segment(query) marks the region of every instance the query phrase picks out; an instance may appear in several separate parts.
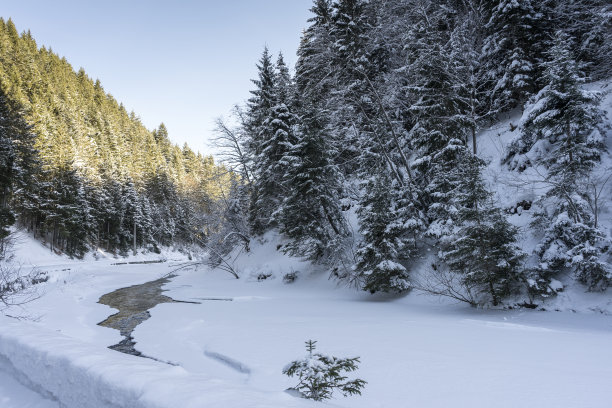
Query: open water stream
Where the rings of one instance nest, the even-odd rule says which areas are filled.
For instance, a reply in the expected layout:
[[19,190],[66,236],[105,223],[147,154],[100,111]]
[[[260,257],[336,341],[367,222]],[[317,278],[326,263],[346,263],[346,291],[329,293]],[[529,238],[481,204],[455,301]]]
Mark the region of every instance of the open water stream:
[[170,297],[163,295],[162,286],[170,281],[175,275],[171,275],[152,281],[115,290],[100,297],[98,303],[104,304],[116,309],[119,311],[98,324],[102,326],[117,329],[124,338],[120,343],[108,347],[120,352],[137,356],[152,358],[144,355],[135,348],[136,343],[132,337],[132,333],[135,327],[150,317],[149,310],[159,304],[164,303],[198,303],[196,302],[187,302],[174,300]]

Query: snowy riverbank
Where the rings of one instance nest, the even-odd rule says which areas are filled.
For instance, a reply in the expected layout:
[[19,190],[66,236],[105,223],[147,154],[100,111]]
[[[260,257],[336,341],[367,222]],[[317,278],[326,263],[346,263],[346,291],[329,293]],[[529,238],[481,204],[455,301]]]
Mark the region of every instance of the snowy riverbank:
[[[612,377],[612,354],[608,353],[612,338],[612,317],[595,313],[547,312],[516,310],[479,310],[412,293],[404,298],[385,299],[337,286],[327,279],[327,274],[304,270],[305,264],[283,256],[266,246],[254,246],[251,255],[241,255],[236,264],[243,278],[237,280],[222,271],[203,269],[182,270],[165,288],[167,297],[200,303],[163,303],[150,310],[151,318],[137,326],[133,334],[139,351],[177,366],[119,353],[106,348],[122,339],[118,331],[96,325],[116,311],[97,302],[100,296],[119,288],[154,280],[175,269],[183,260],[171,254],[163,264],[115,265],[116,259],[77,261],[47,256],[46,263],[42,252],[35,262],[50,271],[50,280],[40,285],[41,298],[27,305],[27,312],[35,321],[0,318],[1,379],[19,380],[26,386],[20,398],[33,391],[49,398],[32,405],[4,403],[3,407],[57,407],[59,402],[68,407],[294,407],[318,405],[295,398],[282,391],[296,383],[281,373],[282,366],[304,354],[303,341],[317,339],[320,351],[337,356],[360,356],[362,363],[356,374],[368,382],[362,397],[335,398],[325,406],[394,408],[403,406],[434,407],[462,406],[483,407],[554,406],[558,408],[582,406],[596,408],[609,406],[608,386]],[[298,281],[287,285],[281,278],[283,271],[300,270]],[[255,271],[272,271],[272,277],[258,282]]]

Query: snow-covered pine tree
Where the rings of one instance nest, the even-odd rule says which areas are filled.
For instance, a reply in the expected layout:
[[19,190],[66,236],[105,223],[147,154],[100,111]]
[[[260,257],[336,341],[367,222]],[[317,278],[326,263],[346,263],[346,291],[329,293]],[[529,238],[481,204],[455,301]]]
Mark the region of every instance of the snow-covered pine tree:
[[445,46],[446,34],[444,30],[440,30],[440,24],[444,24],[445,13],[433,11],[428,22],[422,22],[421,34],[415,44],[416,59],[411,67],[412,82],[405,86],[406,98],[412,102],[409,108],[412,128],[406,133],[415,155],[412,165],[417,171],[415,179],[422,197],[419,201],[425,205],[425,211],[429,222],[427,235],[438,238],[452,231],[452,218],[455,210],[451,200],[455,184],[453,169],[457,167],[459,158],[466,150],[466,137],[468,130],[458,114],[462,99],[456,91],[449,51]]
[[[322,107],[329,98],[329,91],[333,84],[332,68],[333,50],[333,40],[330,32],[331,28],[332,14],[331,0],[315,0],[313,6],[310,10],[313,16],[307,20],[310,24],[304,32],[297,52],[298,58],[295,68],[296,69],[295,82],[299,95]],[[300,98],[296,101],[299,103]]]
[[258,79],[252,80],[256,88],[251,92],[252,96],[247,103],[246,121],[245,125],[248,139],[247,144],[248,153],[252,156],[258,155],[262,151],[261,128],[268,117],[271,109],[276,104],[275,95],[275,86],[274,82],[276,75],[274,69],[274,65],[267,47],[265,47],[260,60],[257,65],[258,73]]
[[487,34],[483,50],[489,77],[494,85],[489,92],[489,96],[495,109],[501,111],[510,109],[525,101],[529,95],[535,91],[539,73],[538,67],[545,45],[544,33],[541,32],[543,25],[541,20],[543,16],[538,11],[532,0],[494,0],[486,3],[489,19],[486,24]]
[[458,211],[454,214],[455,224],[454,233],[443,241],[442,258],[452,272],[460,274],[464,286],[478,290],[479,302],[497,305],[516,288],[521,280],[521,264],[525,255],[516,244],[517,240],[518,228],[509,223],[499,207],[495,206],[481,176],[481,170],[485,162],[466,152],[455,168],[457,184],[453,192],[453,201]]
[[545,63],[544,80],[547,84],[535,97],[522,122],[522,135],[510,148],[511,165],[520,169],[528,162],[522,157],[530,158],[532,164],[545,166],[549,172],[543,181],[550,187],[538,204],[539,209],[533,225],[543,230],[544,238],[535,250],[541,261],[530,279],[533,293],[551,294],[550,281],[563,270],[570,270],[592,290],[606,288],[612,281],[612,269],[601,259],[609,244],[595,224],[594,217],[587,203],[589,193],[585,190],[586,182],[605,147],[603,126],[604,112],[599,108],[600,96],[596,93],[580,88],[585,79],[569,48],[572,42],[568,35],[560,31],[556,36],[554,45],[547,54],[550,59]]
[[[368,58],[368,34],[372,27],[369,3],[365,0],[336,0],[332,5],[333,12],[332,19],[331,34],[334,40],[334,64],[337,70],[337,77],[342,85],[353,91],[363,90],[364,74],[370,75],[370,62]],[[371,67],[378,70],[382,67]]]
[[316,341],[310,340],[306,342],[306,348],[309,354],[304,359],[291,362],[283,369],[283,373],[291,377],[295,376],[299,378],[299,383],[295,387],[305,398],[320,401],[331,398],[334,391],[339,390],[344,396],[353,395],[361,395],[361,389],[366,385],[366,381],[359,379],[350,380],[342,373],[347,372],[352,372],[358,369],[359,358],[339,358],[332,356],[327,356],[320,353],[313,353],[316,347]]
[[570,37],[575,39],[574,51],[576,60],[584,64],[585,72],[594,80],[604,79],[612,75],[612,4],[607,0],[566,0],[555,2],[551,12],[551,18],[557,28],[567,33]]
[[32,126],[25,121],[23,107],[15,102],[8,99],[0,85],[0,192],[2,196],[0,203],[2,210],[2,219],[0,223],[0,228],[4,236],[9,233],[7,227],[15,221],[15,216],[19,216],[23,224],[29,227],[34,225],[38,210],[40,189],[44,187],[40,177],[42,171],[36,148],[34,147],[35,137]]
[[280,231],[292,240],[285,246],[285,251],[295,256],[302,256],[318,262],[333,263],[342,255],[342,244],[347,235],[347,226],[340,207],[342,192],[341,174],[333,161],[335,151],[331,146],[318,112],[315,108],[306,106],[300,118],[296,141],[282,159],[287,166],[284,182],[286,189],[283,202],[273,216],[280,226]]
[[253,81],[259,88],[252,92],[254,96],[249,102],[247,128],[247,132],[250,136],[250,141],[247,145],[248,152],[252,159],[253,176],[249,217],[251,228],[255,234],[261,234],[275,225],[272,214],[279,206],[285,193],[284,177],[287,172],[288,163],[283,159],[291,148],[295,140],[293,127],[297,119],[291,110],[292,82],[281,56],[275,69],[273,65],[267,47],[258,66],[260,79]]
[[15,130],[13,124],[12,115],[8,101],[0,87],[0,256],[4,254],[4,243],[10,232],[9,227],[15,223],[15,216],[9,205],[14,180],[15,166],[15,154],[13,142]]
[[559,31],[553,47],[547,53],[549,60],[543,64],[545,70],[543,80],[546,85],[533,99],[527,107],[521,122],[521,136],[510,145],[508,156],[511,168],[521,169],[532,164],[542,164],[549,168],[551,176],[580,177],[588,173],[599,159],[603,147],[603,134],[600,129],[605,114],[599,107],[601,96],[596,92],[585,90],[580,86],[586,81],[579,65],[574,59],[570,47],[573,41],[565,32]]
[[330,125],[330,135],[339,154],[337,160],[344,174],[351,175],[358,171],[361,145],[373,137],[372,121],[374,104],[370,94],[370,84],[384,68],[384,63],[371,52],[369,36],[373,27],[373,4],[364,0],[337,0],[332,3],[332,20],[330,26],[330,35],[333,40],[331,66],[334,86],[327,104]]
[[274,83],[275,89],[276,104],[284,104],[290,107],[294,96],[293,93],[293,87],[294,85],[288,68],[284,60],[284,57],[281,51],[278,56],[275,66],[275,74],[276,74]]
[[43,198],[43,214],[45,218],[45,228],[49,232],[52,247],[65,251],[68,255],[80,258],[88,251],[88,239],[94,228],[91,212],[86,195],[85,182],[74,168],[71,163],[65,163],[62,167],[56,170],[50,183],[50,189]]
[[457,108],[456,121],[469,130],[469,136],[471,140],[466,140],[466,145],[471,145],[471,150],[475,156],[477,152],[476,133],[489,120],[493,114],[487,94],[492,85],[484,66],[484,58],[482,53],[484,37],[484,17],[482,8],[476,2],[467,2],[466,7],[459,10],[458,20],[450,35],[450,71],[454,92],[457,96]]
[[285,182],[285,176],[289,170],[290,164],[286,158],[288,153],[292,150],[295,143],[294,126],[296,118],[285,103],[278,103],[271,108],[268,116],[262,125],[260,134],[261,140],[261,151],[254,159],[255,179],[252,186],[253,196],[250,211],[251,225],[255,233],[261,234],[271,227],[276,225],[273,212],[277,210],[287,193],[287,186]]
[[356,254],[357,261],[356,268],[358,281],[363,289],[372,293],[379,292],[391,292],[400,293],[409,290],[411,286],[408,270],[398,261],[403,260],[410,260],[418,253],[417,238],[424,228],[422,216],[415,207],[413,197],[402,197],[409,192],[401,185],[386,175],[385,169],[379,169],[374,174],[362,184],[363,196],[360,201],[358,211],[362,240]]
[[[178,206],[178,198],[176,188],[173,182],[161,166],[156,169],[155,173],[151,174],[146,181],[144,188],[150,207],[150,218],[156,221],[153,225],[152,234],[156,243],[163,245],[170,245],[177,232],[176,227],[176,210]],[[129,217],[126,212],[127,209],[126,204],[123,200],[117,201],[116,194],[125,194],[126,188],[123,183],[116,183],[110,182],[110,194],[115,215],[111,217],[111,224],[115,226],[116,236],[119,245],[122,251],[127,250],[131,245],[133,230]],[[135,202],[130,205],[135,205]]]

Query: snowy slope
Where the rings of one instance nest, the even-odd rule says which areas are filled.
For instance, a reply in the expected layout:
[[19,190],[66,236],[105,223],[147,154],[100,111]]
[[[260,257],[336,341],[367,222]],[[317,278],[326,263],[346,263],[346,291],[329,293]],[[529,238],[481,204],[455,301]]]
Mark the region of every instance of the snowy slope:
[[[512,171],[502,162],[507,152],[507,147],[520,133],[520,123],[523,112],[516,111],[504,115],[498,123],[483,131],[478,136],[478,153],[489,163],[484,173],[490,189],[494,191],[497,204],[510,212],[509,219],[515,225],[521,228],[520,244],[527,255],[532,253],[540,238],[532,233],[528,227],[532,219],[532,210],[524,210],[521,205],[526,202],[530,203],[538,199],[548,188],[542,181],[547,171],[540,167],[529,167],[523,172]],[[566,286],[565,290],[556,297],[546,301],[544,306],[551,310],[561,310],[612,313],[612,297],[609,290],[603,293],[595,293],[587,292],[585,286],[575,282],[571,276],[566,276],[563,281]],[[600,228],[612,239],[612,179],[605,184],[601,199]],[[607,113],[608,124],[612,124],[612,80],[585,85],[590,89],[601,91],[604,95],[601,106]],[[608,151],[603,155],[601,163],[594,169],[594,176],[604,181],[612,172],[612,131],[608,130],[607,141]]]

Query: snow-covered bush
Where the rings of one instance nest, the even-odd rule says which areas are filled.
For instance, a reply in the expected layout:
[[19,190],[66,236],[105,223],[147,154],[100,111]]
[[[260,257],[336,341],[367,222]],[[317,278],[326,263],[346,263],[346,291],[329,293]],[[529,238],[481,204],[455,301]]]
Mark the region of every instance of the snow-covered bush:
[[320,353],[313,353],[316,347],[316,341],[308,340],[306,343],[306,348],[309,354],[302,360],[293,361],[283,369],[283,373],[291,377],[296,376],[299,378],[299,382],[295,387],[305,398],[320,401],[331,398],[334,391],[339,390],[345,396],[357,394],[361,396],[361,389],[365,386],[366,381],[359,379],[350,380],[341,373],[345,372],[351,372],[357,370],[359,361],[359,357],[351,358],[339,358],[331,356],[327,356]]
[[299,275],[299,271],[295,271],[291,270],[293,271],[287,273],[283,275],[283,282],[288,284],[291,283],[295,282]]

